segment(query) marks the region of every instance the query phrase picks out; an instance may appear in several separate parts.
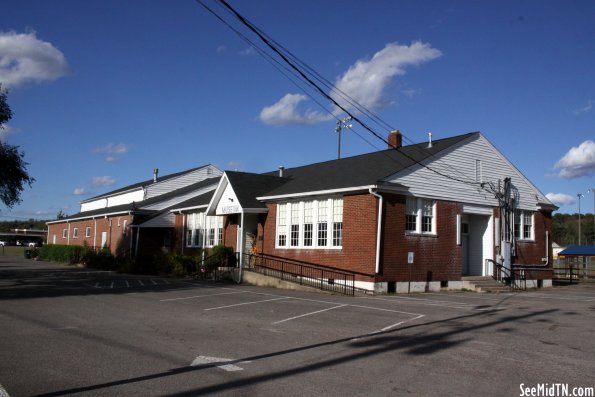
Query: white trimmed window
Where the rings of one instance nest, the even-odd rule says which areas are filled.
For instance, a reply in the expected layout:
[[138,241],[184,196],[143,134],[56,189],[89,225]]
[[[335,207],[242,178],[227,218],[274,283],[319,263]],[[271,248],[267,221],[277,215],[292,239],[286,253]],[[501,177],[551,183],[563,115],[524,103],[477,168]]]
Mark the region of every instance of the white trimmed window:
[[[323,199],[315,200],[281,203],[277,204],[277,247],[298,248],[341,248],[343,233],[343,199]],[[329,239],[329,231],[333,232]]]
[[91,227],[86,227],[85,230],[85,237],[88,238],[91,236]]
[[78,228],[74,227],[76,228],[73,228],[73,238],[78,238]]
[[408,197],[406,200],[405,219],[405,230],[410,233],[427,234],[436,234],[436,204],[435,200],[424,199]]
[[186,247],[212,247],[223,243],[223,216],[206,216],[204,212],[188,213],[187,216],[186,243]]
[[67,229],[65,228],[63,229],[62,238],[66,239],[64,238],[67,238]]
[[533,240],[534,236],[533,227],[533,213],[529,211],[515,211],[514,218],[514,234],[516,239],[529,240]]
[[279,204],[278,203],[277,222],[277,246],[281,247],[285,247],[287,243],[287,203]]

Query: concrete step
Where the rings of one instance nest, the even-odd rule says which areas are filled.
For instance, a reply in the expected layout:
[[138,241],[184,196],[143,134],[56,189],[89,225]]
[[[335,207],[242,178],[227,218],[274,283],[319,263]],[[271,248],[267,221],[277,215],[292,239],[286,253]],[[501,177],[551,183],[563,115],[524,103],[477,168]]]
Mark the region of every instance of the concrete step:
[[495,280],[491,276],[486,277],[482,276],[468,276],[461,279],[467,282],[471,288],[477,292],[490,292],[494,293],[505,292],[509,292],[511,288]]

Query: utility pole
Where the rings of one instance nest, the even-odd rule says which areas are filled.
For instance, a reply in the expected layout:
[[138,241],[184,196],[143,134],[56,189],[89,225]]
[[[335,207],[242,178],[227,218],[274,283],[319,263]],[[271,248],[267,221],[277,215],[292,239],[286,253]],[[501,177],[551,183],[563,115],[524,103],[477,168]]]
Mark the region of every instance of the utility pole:
[[337,126],[335,130],[338,134],[338,159],[342,158],[341,157],[341,135],[342,129],[350,129],[353,125],[349,123],[352,119],[353,118],[349,116],[336,122]]
[[580,204],[581,202],[581,198],[585,196],[584,195],[580,193],[577,194],[578,200],[578,209],[579,219],[578,217],[579,223],[578,240],[578,244],[580,247],[581,243],[581,208]]
[[[594,235],[593,237],[595,238],[595,187],[588,189],[588,193],[589,192],[593,194],[594,201],[593,214],[593,231]],[[595,245],[595,240],[593,241],[593,245]]]

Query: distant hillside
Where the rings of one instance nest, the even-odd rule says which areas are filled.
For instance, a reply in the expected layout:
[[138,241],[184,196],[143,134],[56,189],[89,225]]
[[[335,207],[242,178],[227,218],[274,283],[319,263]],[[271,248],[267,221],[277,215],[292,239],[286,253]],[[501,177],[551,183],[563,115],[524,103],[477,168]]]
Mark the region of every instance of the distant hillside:
[[12,229],[28,229],[45,230],[47,229],[46,220],[38,220],[30,219],[28,220],[18,220],[0,221],[0,232],[11,232]]
[[[553,217],[552,233],[553,241],[562,246],[578,245],[579,241],[579,214],[555,214]],[[593,214],[581,214],[580,218],[581,240],[581,245],[595,245],[595,223]]]

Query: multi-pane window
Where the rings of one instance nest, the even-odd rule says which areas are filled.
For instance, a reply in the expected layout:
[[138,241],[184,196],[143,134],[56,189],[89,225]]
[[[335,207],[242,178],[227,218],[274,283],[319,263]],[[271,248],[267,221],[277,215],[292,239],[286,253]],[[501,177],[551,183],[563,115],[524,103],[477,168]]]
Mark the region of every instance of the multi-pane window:
[[514,234],[516,239],[524,239],[529,240],[533,239],[533,214],[528,211],[515,211],[514,216]]
[[300,222],[300,207],[299,203],[291,203],[291,226],[290,243],[293,248],[299,246]]
[[343,199],[334,199],[333,202],[333,246],[337,247],[342,245],[342,230],[343,222],[342,224],[343,216]]
[[303,245],[308,247],[313,245],[313,201],[305,201],[304,204],[304,217],[303,221],[304,229]]
[[73,231],[73,238],[78,238],[78,228],[74,228]]
[[86,227],[85,230],[85,237],[88,238],[91,236],[91,227]]
[[320,246],[327,246],[328,226],[328,203],[326,200],[318,201],[318,213],[317,228],[318,232],[317,245]]
[[[277,247],[307,248],[341,248],[343,233],[343,199],[323,199],[277,204]],[[332,234],[329,239],[329,230]]]
[[436,204],[434,200],[420,199],[410,197],[406,199],[405,220],[405,229],[407,232],[427,234],[436,234],[435,209]]
[[223,225],[223,216],[205,216],[204,212],[199,213],[191,213],[187,215],[186,245],[190,247],[211,247],[223,243],[223,233],[222,229]]
[[415,232],[417,229],[417,215],[418,211],[417,206],[417,199],[413,198],[407,198],[406,203],[406,231],[410,231]]
[[65,228],[63,229],[62,238],[67,238],[67,229]]
[[286,235],[287,237],[287,210],[288,204],[284,203],[278,205],[278,214],[277,241],[277,245],[281,247],[286,246],[287,240]]
[[434,214],[434,202],[431,200],[422,200],[422,233],[429,233],[433,232],[433,227],[432,229]]

